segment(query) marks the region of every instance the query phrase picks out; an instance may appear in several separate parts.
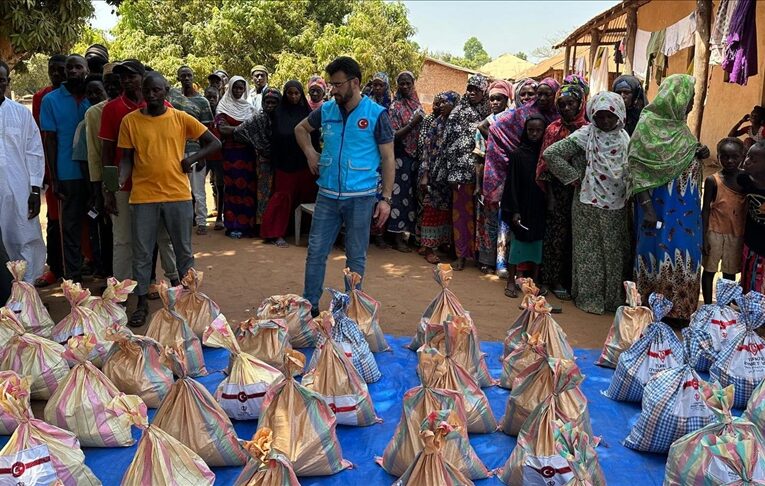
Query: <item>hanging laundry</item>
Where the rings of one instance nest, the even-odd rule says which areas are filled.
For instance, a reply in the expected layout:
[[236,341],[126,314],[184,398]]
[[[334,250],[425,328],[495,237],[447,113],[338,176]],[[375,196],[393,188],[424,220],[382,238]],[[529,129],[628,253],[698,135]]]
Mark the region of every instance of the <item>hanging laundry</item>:
[[726,40],[726,47],[722,64],[723,70],[730,74],[726,82],[747,85],[748,77],[756,75],[758,59],[757,55],[756,10],[756,2],[752,0],[740,0],[731,18],[729,31]]
[[575,68],[575,74],[576,74],[582,77],[585,77],[587,73],[586,58],[584,57],[580,57],[576,59]]
[[667,64],[668,62],[667,58],[662,51],[666,35],[666,29],[664,29],[651,33],[646,50],[648,61],[648,71],[645,80],[649,80],[652,71],[656,83],[660,84],[662,80],[666,75]]
[[609,48],[607,47],[601,46],[596,57],[596,58],[590,78],[590,89],[592,93],[597,93],[603,91],[609,91],[610,87],[609,78]]
[[645,80],[647,76],[648,66],[648,60],[647,47],[652,34],[650,32],[637,29],[635,39],[635,46],[633,56],[632,65],[633,71],[635,76],[642,80]]
[[614,62],[617,64],[624,64],[624,40],[619,40],[621,41],[616,42],[614,46]]
[[721,0],[715,15],[715,19],[710,38],[710,58],[709,63],[713,65],[718,65],[722,64],[731,19],[739,0]]
[[663,52],[666,56],[670,56],[684,49],[695,45],[696,19],[695,11],[688,16],[682,19],[666,29],[666,35],[663,48]]

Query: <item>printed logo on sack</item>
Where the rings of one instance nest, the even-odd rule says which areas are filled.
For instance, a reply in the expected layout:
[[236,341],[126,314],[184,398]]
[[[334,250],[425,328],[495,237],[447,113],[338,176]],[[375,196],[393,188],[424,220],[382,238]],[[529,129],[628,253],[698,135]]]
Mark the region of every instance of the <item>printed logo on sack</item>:
[[17,478],[21,476],[25,473],[26,469],[26,467],[24,463],[20,462],[15,462],[11,467],[11,472],[12,476]]
[[660,359],[662,361],[663,361],[669,356],[673,353],[671,349],[660,350],[656,351],[652,351],[649,349],[647,353],[649,357]]
[[752,354],[758,354],[761,350],[765,349],[765,344],[761,343],[752,343],[748,344],[744,344],[740,345],[735,349],[738,351],[746,351]]
[[368,128],[369,124],[369,121],[365,118],[361,118],[358,122],[357,124],[358,128],[363,129],[364,129]]
[[717,319],[713,319],[712,318],[711,323],[719,327],[721,331],[725,331],[727,329],[726,328],[734,326],[737,324],[737,320],[735,319],[728,321],[721,320]]
[[683,389],[690,387],[694,388],[694,389],[698,390],[699,386],[699,382],[698,379],[694,379],[687,381],[683,384]]

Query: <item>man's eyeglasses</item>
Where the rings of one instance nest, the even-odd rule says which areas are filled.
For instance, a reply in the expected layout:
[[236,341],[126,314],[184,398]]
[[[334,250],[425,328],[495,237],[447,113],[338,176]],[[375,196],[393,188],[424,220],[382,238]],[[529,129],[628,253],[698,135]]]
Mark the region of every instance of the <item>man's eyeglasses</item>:
[[357,79],[354,77],[352,77],[340,82],[330,82],[328,83],[331,87],[336,88],[338,88],[354,79]]

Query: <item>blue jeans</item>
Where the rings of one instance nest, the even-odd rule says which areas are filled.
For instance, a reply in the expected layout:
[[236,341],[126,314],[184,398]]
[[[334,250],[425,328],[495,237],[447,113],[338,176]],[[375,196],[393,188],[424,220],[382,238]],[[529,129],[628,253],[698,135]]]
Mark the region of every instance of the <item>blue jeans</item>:
[[319,303],[323,290],[327,258],[343,224],[345,227],[345,244],[347,265],[351,270],[363,276],[365,268],[367,247],[369,243],[370,226],[376,201],[375,195],[338,200],[318,195],[310,229],[306,262],[304,286],[304,298],[310,301],[314,309],[318,309]]

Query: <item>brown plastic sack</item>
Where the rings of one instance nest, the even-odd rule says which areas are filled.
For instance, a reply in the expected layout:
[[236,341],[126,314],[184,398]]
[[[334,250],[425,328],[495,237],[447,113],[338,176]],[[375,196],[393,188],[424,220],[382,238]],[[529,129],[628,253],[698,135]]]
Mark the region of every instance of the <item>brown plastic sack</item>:
[[539,295],[539,289],[531,278],[521,278],[516,280],[520,285],[523,296],[519,306],[522,310],[520,314],[510,326],[507,332],[507,335],[503,342],[503,359],[517,347],[522,344],[522,336],[527,330],[529,323],[535,318],[534,309],[535,298]]
[[286,322],[290,339],[290,344],[296,348],[315,346],[316,337],[310,327],[312,305],[306,299],[294,294],[285,294],[272,296],[264,300],[257,310],[257,317],[262,320],[282,319]]
[[197,272],[192,266],[182,280],[183,286],[187,288],[178,297],[175,308],[177,313],[183,317],[196,336],[201,339],[206,327],[212,323],[218,316],[221,313],[220,308],[211,298],[199,290],[203,280],[204,272]]
[[235,332],[237,341],[242,351],[261,360],[285,373],[284,365],[286,353],[292,349],[289,340],[289,335],[286,322],[282,319],[270,319],[262,320],[250,318],[239,324]]
[[83,305],[91,309],[101,318],[102,322],[107,324],[125,326],[128,320],[125,307],[119,304],[126,302],[129,296],[138,283],[135,280],[127,279],[120,281],[113,277],[107,278],[107,285],[101,297],[92,296],[85,301]]
[[618,308],[615,314],[613,323],[610,329],[601,354],[595,364],[601,366],[612,368],[616,368],[620,354],[628,349],[635,342],[639,339],[645,329],[653,320],[653,314],[650,308],[641,305],[641,298],[635,283],[630,281],[624,281],[627,305]]
[[288,458],[273,447],[274,438],[273,433],[269,428],[262,428],[256,432],[251,441],[244,441],[243,446],[252,458],[235,481],[234,486],[301,486]]
[[350,298],[350,302],[346,312],[348,317],[355,321],[360,329],[364,334],[367,341],[372,352],[377,352],[390,351],[391,349],[386,340],[380,325],[379,319],[380,303],[362,290],[357,288],[362,280],[362,276],[355,272],[352,272],[349,268],[345,268],[344,273],[346,289],[351,289],[347,292]]
[[6,265],[13,278],[11,289],[11,294],[5,305],[14,311],[25,329],[29,332],[50,339],[54,323],[34,286],[24,281],[27,268],[27,261],[8,261]]
[[[51,339],[63,345],[67,343],[71,337],[85,335],[92,335],[96,337],[96,345],[92,350],[89,359],[95,366],[100,368],[110,348],[112,343],[106,339],[106,331],[111,322],[103,318],[87,306],[87,302],[91,297],[90,290],[82,288],[81,283],[75,283],[70,280],[65,280],[60,287],[65,297],[70,304],[71,312],[56,324],[52,331]],[[69,366],[74,366],[77,362],[69,362]]]
[[447,287],[453,277],[453,271],[451,265],[447,264],[439,264],[434,267],[434,279],[441,286],[441,290],[428,306],[423,313],[415,335],[408,347],[411,350],[416,352],[425,342],[426,335],[429,331],[430,326],[438,327],[443,325],[450,318],[458,316],[462,316],[467,313],[454,293]]

